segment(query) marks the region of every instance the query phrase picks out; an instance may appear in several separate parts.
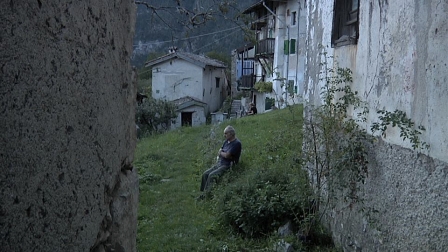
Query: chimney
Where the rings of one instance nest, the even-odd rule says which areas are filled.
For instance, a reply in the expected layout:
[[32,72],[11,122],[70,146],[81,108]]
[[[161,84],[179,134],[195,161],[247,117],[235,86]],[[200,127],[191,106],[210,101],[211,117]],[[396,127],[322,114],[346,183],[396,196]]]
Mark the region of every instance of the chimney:
[[169,54],[174,53],[179,49],[176,47],[176,46],[172,46],[168,48],[168,53],[171,53]]

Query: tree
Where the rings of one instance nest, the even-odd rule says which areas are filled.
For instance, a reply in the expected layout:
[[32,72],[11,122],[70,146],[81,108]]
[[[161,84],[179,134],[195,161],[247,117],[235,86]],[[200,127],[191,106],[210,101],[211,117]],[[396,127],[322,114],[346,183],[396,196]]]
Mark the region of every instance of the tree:
[[191,28],[197,26],[202,25],[218,16],[226,17],[227,14],[236,12],[231,10],[236,10],[237,15],[239,15],[238,5],[238,1],[233,1],[229,0],[221,1],[214,0],[204,1],[195,1],[194,5],[190,7],[185,1],[178,0],[174,0],[170,2],[164,1],[162,5],[158,5],[152,4],[147,1],[135,1],[136,4],[143,5],[145,6],[164,22],[166,24],[170,26],[166,19],[159,14],[160,11],[171,11],[173,10],[179,14],[184,17],[181,23],[185,26]]
[[170,129],[172,120],[176,118],[175,107],[173,103],[167,101],[155,99],[151,97],[145,99],[140,103],[138,105],[136,111],[136,123],[139,128],[139,136],[150,134],[155,134],[160,133],[166,131]]

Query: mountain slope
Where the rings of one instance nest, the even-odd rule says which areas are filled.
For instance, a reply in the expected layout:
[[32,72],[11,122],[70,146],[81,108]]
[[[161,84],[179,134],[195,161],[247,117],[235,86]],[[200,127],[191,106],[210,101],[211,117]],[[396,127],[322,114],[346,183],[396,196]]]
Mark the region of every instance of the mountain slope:
[[[153,52],[164,53],[168,52],[169,47],[174,46],[183,51],[200,54],[204,54],[211,51],[230,54],[231,50],[239,47],[244,44],[244,34],[241,28],[242,20],[235,17],[245,8],[255,1],[253,0],[246,0],[234,1],[233,5],[228,7],[228,12],[224,15],[219,14],[218,5],[212,0],[186,0],[181,2],[182,6],[197,13],[207,10],[211,11],[215,13],[211,20],[207,20],[204,24],[192,26],[188,22],[188,18],[192,17],[176,9],[177,1],[164,1],[163,6],[168,8],[159,9],[155,12],[142,5],[138,5],[135,36],[134,39],[134,49],[131,61],[133,65],[139,68],[142,67],[147,58],[148,54]],[[148,3],[162,7],[160,1],[147,1]]]

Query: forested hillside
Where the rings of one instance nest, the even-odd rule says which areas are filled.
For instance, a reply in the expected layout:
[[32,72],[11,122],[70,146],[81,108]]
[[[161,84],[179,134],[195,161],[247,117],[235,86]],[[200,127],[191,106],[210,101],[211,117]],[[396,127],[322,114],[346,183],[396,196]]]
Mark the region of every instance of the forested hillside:
[[[156,10],[150,9],[146,6],[142,4],[137,5],[137,13],[136,28],[134,40],[134,48],[132,58],[132,64],[138,68],[142,67],[147,58],[150,53],[166,53],[171,46],[175,46],[180,50],[199,54],[211,52],[211,51],[230,54],[231,50],[240,47],[244,44],[243,20],[237,17],[240,12],[255,2],[257,0],[249,0],[227,1],[231,3],[225,6],[219,5],[225,1],[207,0],[186,0],[182,1],[176,0],[163,1],[145,0],[139,2],[146,2],[150,5],[160,7]],[[206,12],[214,14],[204,24],[192,25],[188,22],[191,16],[181,10],[178,6],[196,13]]]

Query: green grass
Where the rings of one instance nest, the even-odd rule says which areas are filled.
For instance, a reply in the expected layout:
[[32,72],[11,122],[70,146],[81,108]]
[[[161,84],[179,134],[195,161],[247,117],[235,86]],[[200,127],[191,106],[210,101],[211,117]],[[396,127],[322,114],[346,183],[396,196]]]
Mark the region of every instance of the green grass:
[[306,176],[297,163],[297,159],[300,155],[302,140],[302,106],[297,105],[290,108],[224,122],[220,125],[207,125],[191,128],[183,128],[160,135],[153,136],[140,140],[137,146],[134,165],[138,170],[140,178],[140,197],[138,221],[138,251],[270,251],[274,237],[268,234],[260,239],[245,239],[220,223],[216,199],[201,201],[195,200],[200,194],[199,189],[202,172],[211,166],[215,159],[217,151],[223,140],[223,130],[225,126],[230,125],[234,126],[243,147],[240,163],[235,170],[231,171],[226,180],[220,182],[214,193],[220,193],[230,183],[245,183],[250,184],[254,174],[263,170],[276,169],[294,176]]

